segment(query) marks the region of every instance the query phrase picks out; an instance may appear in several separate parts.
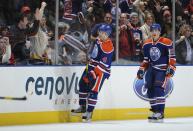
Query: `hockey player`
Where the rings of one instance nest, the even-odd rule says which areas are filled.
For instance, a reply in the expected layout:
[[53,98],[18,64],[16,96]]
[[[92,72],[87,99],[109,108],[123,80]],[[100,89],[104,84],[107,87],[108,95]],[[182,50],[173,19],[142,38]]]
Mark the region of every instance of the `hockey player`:
[[97,102],[97,100],[98,94],[105,80],[109,78],[110,74],[110,69],[113,55],[114,51],[114,47],[112,42],[109,37],[112,31],[111,27],[110,26],[106,24],[102,24],[99,28],[99,33],[98,37],[95,42],[95,43],[88,66],[85,69],[79,82],[79,103],[80,107],[79,108],[75,110],[71,110],[71,112],[76,113],[83,113],[82,118],[83,122],[85,121],[89,121],[91,120],[93,111]]
[[144,42],[143,47],[144,58],[142,63],[137,73],[138,80],[139,79],[143,79],[143,77],[146,71],[145,80],[146,82],[145,87],[148,88],[148,97],[152,99],[150,102],[151,107],[150,111],[153,111],[152,115],[147,118],[151,122],[163,122],[165,105],[165,94],[164,92],[166,84],[167,79],[173,76],[175,72],[176,69],[175,64],[176,63],[175,54],[173,47],[172,41],[168,38],[160,37],[161,28],[159,24],[153,24],[150,28],[152,38],[148,39]]

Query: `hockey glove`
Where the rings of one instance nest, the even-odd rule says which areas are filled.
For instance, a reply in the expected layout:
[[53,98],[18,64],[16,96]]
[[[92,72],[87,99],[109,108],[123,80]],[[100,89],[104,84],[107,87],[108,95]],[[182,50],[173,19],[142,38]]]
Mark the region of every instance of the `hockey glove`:
[[88,84],[89,83],[96,79],[96,75],[94,71],[92,69],[90,72],[89,71],[87,75],[83,77],[84,82]]
[[87,84],[89,83],[89,79],[88,79],[87,75],[83,77],[83,81]]
[[92,69],[88,74],[88,78],[90,82],[96,79],[96,75],[94,71]]
[[173,77],[173,76],[175,73],[175,67],[170,66],[167,68],[166,75],[168,77]]
[[143,79],[144,73],[145,73],[144,70],[140,69],[139,69],[137,73],[137,78],[139,79]]

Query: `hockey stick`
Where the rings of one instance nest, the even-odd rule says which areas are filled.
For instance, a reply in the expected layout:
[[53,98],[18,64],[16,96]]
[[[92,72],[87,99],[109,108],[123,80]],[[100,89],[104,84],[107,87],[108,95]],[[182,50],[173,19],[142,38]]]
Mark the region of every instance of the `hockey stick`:
[[5,100],[27,100],[27,97],[26,96],[20,97],[12,97],[8,96],[4,97],[0,96],[0,99]]

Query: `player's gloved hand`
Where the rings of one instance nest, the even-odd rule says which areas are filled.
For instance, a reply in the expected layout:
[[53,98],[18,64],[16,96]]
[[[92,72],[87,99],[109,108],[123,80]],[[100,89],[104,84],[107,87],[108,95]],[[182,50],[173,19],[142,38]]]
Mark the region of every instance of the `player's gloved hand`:
[[89,82],[88,76],[86,75],[84,76],[83,77],[83,81],[88,84]]
[[96,79],[96,75],[94,71],[92,70],[88,73],[88,77],[89,81],[90,82]]
[[144,74],[145,74],[144,70],[140,69],[139,69],[137,73],[137,78],[139,79],[143,79]]
[[96,75],[94,71],[92,69],[89,73],[88,71],[88,74],[83,77],[83,79],[85,83],[89,83],[96,79]]
[[166,76],[169,77],[173,77],[173,76],[175,73],[175,67],[169,66],[166,71]]

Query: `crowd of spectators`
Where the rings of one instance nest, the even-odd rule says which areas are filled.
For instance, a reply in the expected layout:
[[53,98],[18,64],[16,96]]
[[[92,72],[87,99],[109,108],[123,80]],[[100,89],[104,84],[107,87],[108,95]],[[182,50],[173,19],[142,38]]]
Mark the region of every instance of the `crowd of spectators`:
[[[168,38],[172,39],[173,33],[175,32],[175,45],[177,61],[178,64],[193,64],[193,40],[192,36],[193,20],[193,0],[175,0],[175,7],[175,31],[172,28],[172,0],[119,0],[119,5],[117,9],[116,0],[59,0],[59,23],[56,25],[55,20],[55,8],[56,0],[7,0],[0,2],[0,48],[0,63],[8,65],[50,65],[57,64],[61,65],[84,64],[86,63],[93,48],[93,42],[97,37],[98,29],[102,23],[106,23],[110,25],[113,31],[114,32],[110,36],[114,44],[115,48],[119,50],[118,54],[119,64],[137,64],[143,59],[143,53],[141,49],[144,41],[145,40],[151,37],[150,30],[151,23],[158,23],[162,26],[161,35]],[[56,44],[54,38],[55,27],[58,26],[58,41]],[[119,34],[119,43],[115,44],[116,32]],[[119,25],[116,27],[116,19],[119,19]],[[118,18],[116,18],[116,12],[118,9]]]
[[193,0],[176,0],[175,6],[176,10],[175,15],[176,13],[176,32],[176,43],[175,41],[176,53],[177,63],[182,64],[193,64],[193,34],[192,30],[193,26]]

